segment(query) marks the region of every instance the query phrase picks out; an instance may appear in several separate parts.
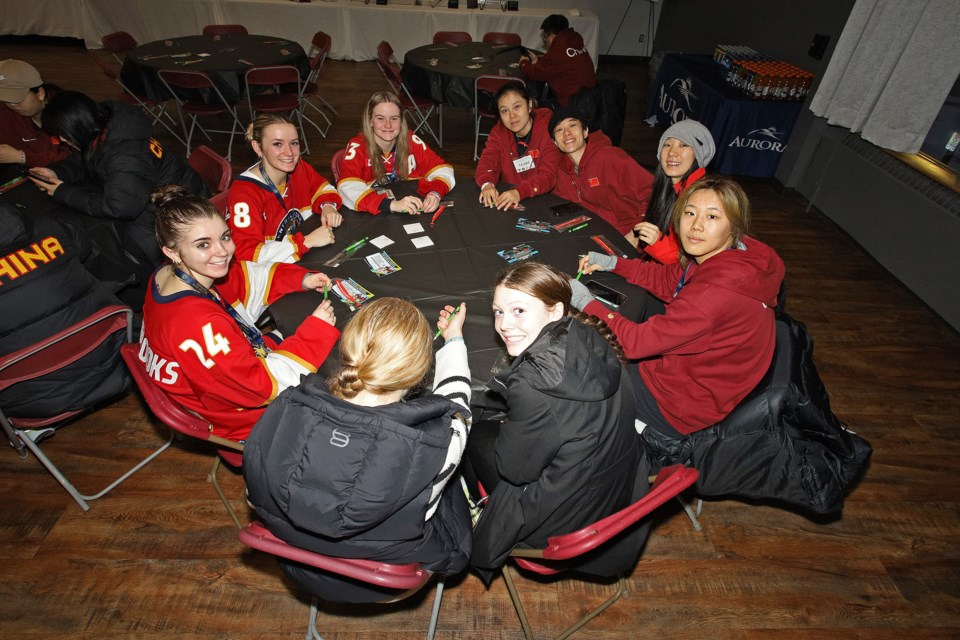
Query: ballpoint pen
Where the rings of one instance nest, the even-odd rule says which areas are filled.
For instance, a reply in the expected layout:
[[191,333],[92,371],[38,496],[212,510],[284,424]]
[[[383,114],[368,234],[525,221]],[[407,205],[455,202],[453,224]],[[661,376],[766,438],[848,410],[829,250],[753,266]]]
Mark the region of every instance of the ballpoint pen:
[[[459,312],[460,308],[460,306],[458,306],[447,318],[448,322]],[[436,333],[435,334],[434,339],[438,338],[441,334],[442,333],[442,329],[438,329]]]
[[583,273],[583,271],[579,269],[575,279],[579,281]]
[[329,283],[325,283],[323,293],[323,298],[325,301],[329,299],[328,298]]
[[568,230],[568,233],[576,231],[581,229],[587,227],[589,223],[584,223],[580,225],[579,225]]
[[364,245],[367,241],[369,237],[365,237],[353,243],[344,249],[345,252],[349,252],[358,249]]

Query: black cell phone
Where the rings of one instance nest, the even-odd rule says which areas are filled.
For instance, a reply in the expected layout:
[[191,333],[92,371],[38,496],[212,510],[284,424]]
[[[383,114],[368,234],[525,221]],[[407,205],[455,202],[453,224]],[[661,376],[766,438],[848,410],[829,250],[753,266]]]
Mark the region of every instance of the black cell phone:
[[587,282],[586,286],[593,296],[613,307],[618,308],[626,301],[626,295],[600,283],[592,280]]
[[582,212],[584,208],[580,205],[575,203],[568,203],[570,202],[552,206],[550,208],[554,216],[570,215]]

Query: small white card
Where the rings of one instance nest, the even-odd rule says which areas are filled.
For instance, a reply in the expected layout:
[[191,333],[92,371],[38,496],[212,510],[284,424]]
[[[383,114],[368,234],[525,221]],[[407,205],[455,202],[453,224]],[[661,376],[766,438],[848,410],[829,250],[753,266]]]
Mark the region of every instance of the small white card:
[[435,245],[432,240],[429,236],[423,235],[425,236],[421,236],[410,238],[413,244],[417,249]]
[[421,223],[404,224],[403,227],[408,235],[412,235],[418,233],[424,233],[424,229]]
[[375,246],[380,249],[382,249],[394,243],[394,241],[384,235],[382,235],[370,241]]

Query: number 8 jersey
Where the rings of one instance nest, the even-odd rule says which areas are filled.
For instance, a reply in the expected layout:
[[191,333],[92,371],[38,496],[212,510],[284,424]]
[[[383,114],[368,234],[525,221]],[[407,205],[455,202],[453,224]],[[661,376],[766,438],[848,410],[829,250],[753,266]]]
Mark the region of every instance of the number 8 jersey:
[[[211,422],[213,434],[235,441],[244,440],[269,403],[283,390],[299,383],[301,375],[315,372],[330,352],[339,336],[339,330],[313,315],[306,318],[294,335],[279,342],[271,336],[263,336],[271,352],[263,358],[258,357],[238,325],[220,304],[191,290],[164,296],[159,293],[154,272],[143,308],[143,329],[138,356],[152,379],[184,406]],[[232,263],[225,279],[211,288],[227,304],[232,306],[246,322],[253,325],[265,307],[287,293],[302,290],[302,280],[308,271],[298,266],[274,263],[265,265],[238,261]]]

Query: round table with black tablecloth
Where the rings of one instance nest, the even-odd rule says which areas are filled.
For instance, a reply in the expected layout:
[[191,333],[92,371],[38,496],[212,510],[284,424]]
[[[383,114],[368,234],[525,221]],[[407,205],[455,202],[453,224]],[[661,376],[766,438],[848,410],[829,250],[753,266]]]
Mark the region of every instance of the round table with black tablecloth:
[[[466,302],[468,311],[464,334],[468,349],[473,383],[482,386],[507,359],[494,327],[491,309],[494,279],[509,264],[496,253],[525,242],[540,252],[531,259],[551,264],[575,276],[580,255],[601,250],[591,236],[604,235],[620,255],[637,255],[634,249],[606,221],[586,210],[556,217],[549,208],[564,201],[551,193],[524,201],[525,212],[485,209],[478,203],[479,189],[471,182],[463,182],[446,197],[455,204],[446,208],[431,228],[431,214],[416,216],[394,213],[374,215],[344,211],[344,224],[336,230],[336,244],[310,250],[298,264],[334,278],[353,279],[378,297],[400,297],[412,301],[434,326],[441,307]],[[287,295],[269,307],[275,323],[284,335],[290,335],[324,298],[317,291]],[[337,268],[323,264],[355,241],[367,236],[371,241],[383,234],[395,242],[383,249],[402,269],[395,273],[378,278],[367,266],[363,258],[379,251],[370,241]],[[638,318],[649,294],[614,274],[598,272],[581,280],[596,280],[626,295],[626,302],[619,310],[629,318]],[[558,224],[579,215],[591,216],[587,227],[574,231],[539,233],[516,229],[518,217]],[[342,328],[353,314],[331,291],[338,327]],[[398,198],[415,191],[416,182],[393,185],[392,190]],[[415,248],[410,238],[428,235],[435,245],[421,249]],[[402,227],[418,222],[425,232],[410,235]],[[336,355],[329,357],[322,370],[325,374],[336,369]],[[305,222],[305,230],[317,227],[319,216],[313,216]]]
[[430,96],[434,101],[459,107],[473,107],[474,79],[481,76],[512,77],[527,83],[519,70],[519,58],[525,50],[522,46],[510,45],[500,45],[478,42],[456,44],[446,43],[425,45],[408,51],[405,57],[402,72],[404,80],[414,94]]
[[297,66],[304,80],[309,70],[309,62],[303,48],[295,42],[280,37],[248,34],[250,35],[188,36],[152,42],[135,48],[128,53],[121,69],[121,80],[136,93],[141,93],[154,100],[165,100],[171,97],[158,76],[159,69],[201,71],[210,76],[227,101],[234,102],[244,95],[244,74],[251,66],[288,65]]

